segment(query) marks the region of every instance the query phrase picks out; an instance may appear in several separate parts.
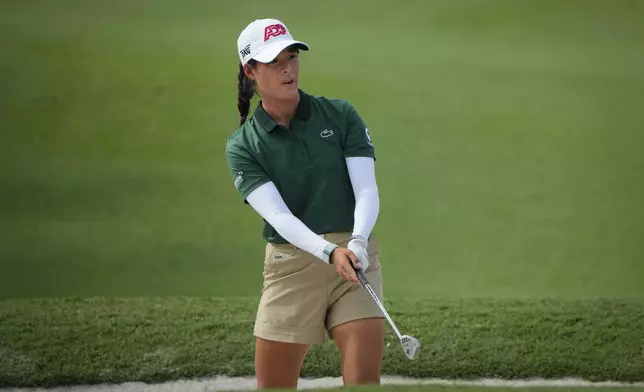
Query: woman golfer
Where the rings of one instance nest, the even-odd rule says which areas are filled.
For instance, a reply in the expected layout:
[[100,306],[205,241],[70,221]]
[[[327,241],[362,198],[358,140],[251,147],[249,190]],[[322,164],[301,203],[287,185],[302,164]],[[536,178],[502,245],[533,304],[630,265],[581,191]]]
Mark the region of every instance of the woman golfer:
[[[300,50],[309,51],[308,44],[294,40],[286,26],[277,19],[254,20],[241,32],[237,43],[240,62],[238,81],[238,106],[241,126],[229,137],[226,147],[227,163],[235,186],[245,203],[249,204],[264,220],[263,236],[267,242],[264,263],[264,283],[254,329],[256,338],[255,365],[258,388],[296,388],[304,359],[311,345],[323,343],[329,336],[339,348],[344,385],[379,383],[384,342],[382,313],[366,290],[361,287],[351,264],[364,270],[374,289],[382,299],[378,241],[371,235],[379,210],[379,197],[375,179],[374,150],[368,130],[358,113],[347,101],[309,95],[298,87]],[[257,93],[261,99],[252,116],[248,118],[251,97]]]

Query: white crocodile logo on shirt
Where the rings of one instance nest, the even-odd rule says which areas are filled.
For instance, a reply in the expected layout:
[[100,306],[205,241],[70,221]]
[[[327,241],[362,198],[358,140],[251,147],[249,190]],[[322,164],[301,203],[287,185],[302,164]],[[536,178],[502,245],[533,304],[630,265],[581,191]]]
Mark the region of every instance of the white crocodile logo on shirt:
[[331,136],[335,134],[334,133],[333,130],[325,129],[320,134],[320,135],[322,138],[326,138]]

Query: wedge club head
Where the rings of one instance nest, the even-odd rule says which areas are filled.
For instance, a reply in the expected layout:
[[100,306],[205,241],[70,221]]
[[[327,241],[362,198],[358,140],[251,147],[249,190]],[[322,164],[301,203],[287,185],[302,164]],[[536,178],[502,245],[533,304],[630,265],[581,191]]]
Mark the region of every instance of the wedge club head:
[[420,347],[420,343],[415,337],[407,335],[401,335],[400,341],[404,354],[410,359],[415,359],[419,353]]

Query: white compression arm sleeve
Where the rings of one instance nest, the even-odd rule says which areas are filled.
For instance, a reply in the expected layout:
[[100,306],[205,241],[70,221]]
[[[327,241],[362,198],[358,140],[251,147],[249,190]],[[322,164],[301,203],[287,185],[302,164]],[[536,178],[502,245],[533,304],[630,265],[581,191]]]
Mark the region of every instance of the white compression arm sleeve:
[[356,201],[354,216],[354,224],[353,235],[358,235],[368,239],[375,224],[379,213],[379,197],[375,174],[375,162],[373,158],[367,157],[349,157],[345,158]]
[[302,221],[292,214],[273,182],[267,182],[251,192],[246,198],[249,204],[285,239],[290,243],[310,253],[324,262],[329,262],[328,256],[324,254],[324,247],[331,243],[322,238],[309,229]]

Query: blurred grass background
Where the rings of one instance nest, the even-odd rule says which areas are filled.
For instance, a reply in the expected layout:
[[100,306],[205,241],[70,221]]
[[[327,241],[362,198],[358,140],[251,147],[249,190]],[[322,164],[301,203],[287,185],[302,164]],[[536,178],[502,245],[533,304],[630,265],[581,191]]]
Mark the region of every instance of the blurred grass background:
[[354,104],[369,126],[378,154],[377,171],[382,210],[376,231],[381,241],[386,295],[397,297],[644,297],[644,50],[644,1],[551,0],[308,2],[171,0],[2,1],[0,19],[0,298],[71,296],[127,296],[154,295],[257,296],[261,287],[261,220],[236,194],[223,159],[225,140],[236,129],[236,40],[240,31],[254,18],[275,17],[285,22],[293,34],[313,47],[301,57],[301,87],[312,94],[343,98]]

